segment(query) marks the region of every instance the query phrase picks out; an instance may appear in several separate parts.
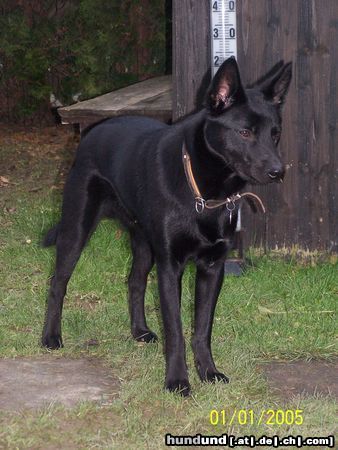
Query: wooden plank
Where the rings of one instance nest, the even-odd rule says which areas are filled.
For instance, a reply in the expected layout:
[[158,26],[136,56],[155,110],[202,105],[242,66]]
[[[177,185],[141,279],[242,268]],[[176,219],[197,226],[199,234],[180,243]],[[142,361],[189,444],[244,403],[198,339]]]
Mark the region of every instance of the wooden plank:
[[[335,107],[337,113],[337,98],[332,95],[332,88],[329,83],[332,71],[336,70],[337,61],[333,59],[332,54],[337,43],[337,31],[333,37],[329,24],[338,19],[338,3],[333,0],[324,0],[320,2],[302,0],[297,3],[299,7],[298,26],[298,60],[297,85],[299,98],[298,107],[298,123],[299,183],[298,188],[299,192],[301,216],[299,223],[299,239],[310,248],[328,248],[330,241],[337,243],[337,222],[335,235],[330,236],[330,226],[329,219],[330,203],[334,207],[333,201],[328,199],[337,194],[337,173],[332,172],[331,167],[337,167],[337,159],[334,155],[335,145],[330,139],[330,111]],[[337,129],[335,125],[335,135],[337,139]],[[333,85],[336,89],[337,79]]]
[[210,63],[210,32],[209,1],[181,0],[173,0],[173,119],[175,120],[201,106],[205,92],[209,84],[211,76]]
[[171,75],[149,79],[115,91],[69,106],[57,109],[62,119],[63,123],[79,123],[84,120],[90,121],[90,118],[98,118],[111,117],[123,114],[136,114],[154,116],[166,121],[171,119],[172,113],[172,86]]
[[[281,195],[275,197],[276,202],[279,209],[277,214],[273,218],[273,233],[269,238],[269,246],[271,247],[275,241],[278,246],[299,245],[298,230],[300,216],[298,208],[299,203],[298,178],[298,168],[297,129],[294,125],[297,121],[299,96],[298,95],[296,80],[297,66],[297,57],[298,47],[296,34],[298,17],[297,2],[290,0],[286,5],[281,2],[274,2],[278,6],[280,24],[277,38],[279,42],[279,49],[278,54],[285,62],[292,61],[293,67],[293,78],[290,86],[288,95],[283,110],[283,131],[280,146],[280,150],[287,168],[287,171],[284,183],[276,192]],[[274,59],[273,54],[270,59]]]
[[298,145],[299,163],[298,167],[299,173],[299,182],[298,187],[299,193],[302,197],[302,219],[299,223],[299,229],[298,234],[301,241],[305,242],[305,246],[310,246],[315,234],[317,224],[312,222],[311,206],[314,206],[313,189],[311,185],[311,179],[310,174],[314,175],[315,168],[313,165],[313,154],[314,148],[313,144],[314,136],[314,98],[313,93],[314,73],[311,66],[311,56],[315,42],[315,37],[313,27],[314,15],[313,4],[299,0],[298,34],[298,38],[300,50],[298,57],[298,70],[296,75],[297,87],[298,92],[302,97],[302,102],[299,103],[298,110],[298,117],[297,126],[299,131],[298,136]]
[[[330,251],[338,253],[338,154],[337,150],[338,134],[338,50],[338,2],[330,2],[326,9],[328,16],[326,26],[328,26],[328,36],[327,36],[330,58],[330,72],[327,79],[323,81],[329,85],[329,90],[327,122],[328,142],[328,170],[327,174],[328,192],[328,202],[327,206],[329,235],[328,236],[328,241],[326,246]],[[320,24],[322,29],[323,26],[321,18]]]

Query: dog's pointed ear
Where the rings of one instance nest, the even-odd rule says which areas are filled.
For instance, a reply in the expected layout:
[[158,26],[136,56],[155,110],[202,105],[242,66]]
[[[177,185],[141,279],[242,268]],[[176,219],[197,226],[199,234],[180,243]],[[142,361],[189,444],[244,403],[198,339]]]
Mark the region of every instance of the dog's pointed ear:
[[207,107],[212,113],[219,114],[221,113],[235,103],[244,102],[246,99],[245,93],[241,83],[239,71],[237,63],[234,57],[231,57],[224,61],[218,70],[213,79],[207,95]]
[[274,104],[280,107],[284,102],[291,80],[292,76],[292,64],[293,63],[289,62],[273,72],[270,77],[266,78],[261,82],[258,83],[257,86],[263,93],[266,98]]
[[271,81],[271,80],[284,66],[284,62],[285,61],[281,60],[273,66],[270,70],[261,77],[258,79],[253,83],[248,84],[246,87],[249,89],[257,87],[259,88],[264,82],[268,80]]

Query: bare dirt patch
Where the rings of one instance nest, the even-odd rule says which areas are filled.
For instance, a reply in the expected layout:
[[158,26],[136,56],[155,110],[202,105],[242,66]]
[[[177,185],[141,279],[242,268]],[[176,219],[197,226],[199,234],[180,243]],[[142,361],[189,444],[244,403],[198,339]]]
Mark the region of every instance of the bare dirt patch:
[[275,391],[282,398],[287,400],[298,394],[305,395],[322,395],[334,397],[338,399],[338,359],[332,362],[311,360],[311,361],[277,362],[268,363],[261,366],[267,379],[270,388]]
[[4,196],[12,191],[16,192],[22,190],[33,194],[49,187],[56,189],[62,188],[65,177],[74,158],[76,148],[79,140],[79,136],[74,131],[71,127],[67,126],[62,127],[24,128],[17,126],[8,126],[0,125],[0,137],[2,148],[0,154],[0,164],[1,168],[0,179],[0,187]]
[[104,366],[100,360],[92,358],[84,359],[77,359],[57,358],[48,355],[40,358],[27,358],[5,359],[0,360],[0,410],[7,411],[19,411],[25,409],[33,409],[56,403],[69,407],[73,407],[78,403],[84,401],[92,401],[107,404],[111,403],[118,394],[119,390],[119,380],[113,376],[111,369]]

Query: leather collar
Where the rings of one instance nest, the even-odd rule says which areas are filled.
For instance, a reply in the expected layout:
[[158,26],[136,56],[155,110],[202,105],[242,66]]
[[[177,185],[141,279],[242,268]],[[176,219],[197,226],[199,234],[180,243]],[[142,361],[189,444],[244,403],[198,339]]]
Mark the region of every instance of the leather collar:
[[186,177],[189,186],[194,196],[195,200],[195,206],[196,212],[200,214],[203,213],[204,209],[214,209],[225,205],[230,212],[234,210],[236,206],[235,203],[238,200],[244,197],[250,197],[256,201],[260,208],[261,212],[265,213],[266,211],[265,207],[262,201],[259,196],[251,192],[238,193],[221,200],[211,199],[205,200],[201,193],[194,177],[191,163],[191,159],[184,140],[182,147],[182,159]]

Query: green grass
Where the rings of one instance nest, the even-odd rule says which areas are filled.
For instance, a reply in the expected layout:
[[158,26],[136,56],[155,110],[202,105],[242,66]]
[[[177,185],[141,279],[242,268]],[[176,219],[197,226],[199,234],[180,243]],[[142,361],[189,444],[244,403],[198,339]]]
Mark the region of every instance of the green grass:
[[[219,434],[228,432],[236,435],[328,435],[333,433],[336,419],[336,404],[332,398],[310,397],[297,397],[286,403],[270,391],[258,366],[262,361],[319,358],[331,359],[337,355],[336,341],[337,265],[328,262],[310,266],[269,256],[257,257],[252,253],[253,266],[241,278],[227,277],[217,306],[212,343],[214,356],[218,367],[230,377],[232,383],[211,385],[201,384],[194,369],[191,347],[187,344],[187,357],[193,393],[191,399],[184,399],[163,391],[164,369],[163,336],[159,312],[159,303],[155,271],[149,278],[146,300],[146,308],[149,326],[160,336],[160,344],[139,345],[130,338],[126,282],[131,262],[128,236],[110,221],[103,221],[85,249],[69,285],[63,316],[63,338],[65,346],[57,355],[101,357],[121,380],[120,397],[110,406],[83,404],[72,410],[51,406],[37,412],[25,412],[21,414],[0,414],[0,448],[65,448],[163,448],[163,434]],[[28,193],[21,174],[29,168],[35,172],[27,186],[43,183],[45,170],[58,170],[48,161],[22,162],[17,171],[18,186],[6,187],[2,208],[0,247],[0,277],[0,357],[45,354],[39,343],[44,316],[48,279],[52,273],[55,253],[54,248],[42,249],[39,244],[42,235],[57,219],[60,203],[60,194],[48,186],[34,193]],[[209,418],[211,410],[253,409],[256,415],[269,408],[276,409],[303,409],[304,425],[270,426],[266,424],[226,425],[211,426]],[[187,342],[191,340],[191,322],[193,302],[194,268],[190,265],[184,274],[182,316]],[[99,346],[91,347],[85,345],[91,339],[99,340]]]

